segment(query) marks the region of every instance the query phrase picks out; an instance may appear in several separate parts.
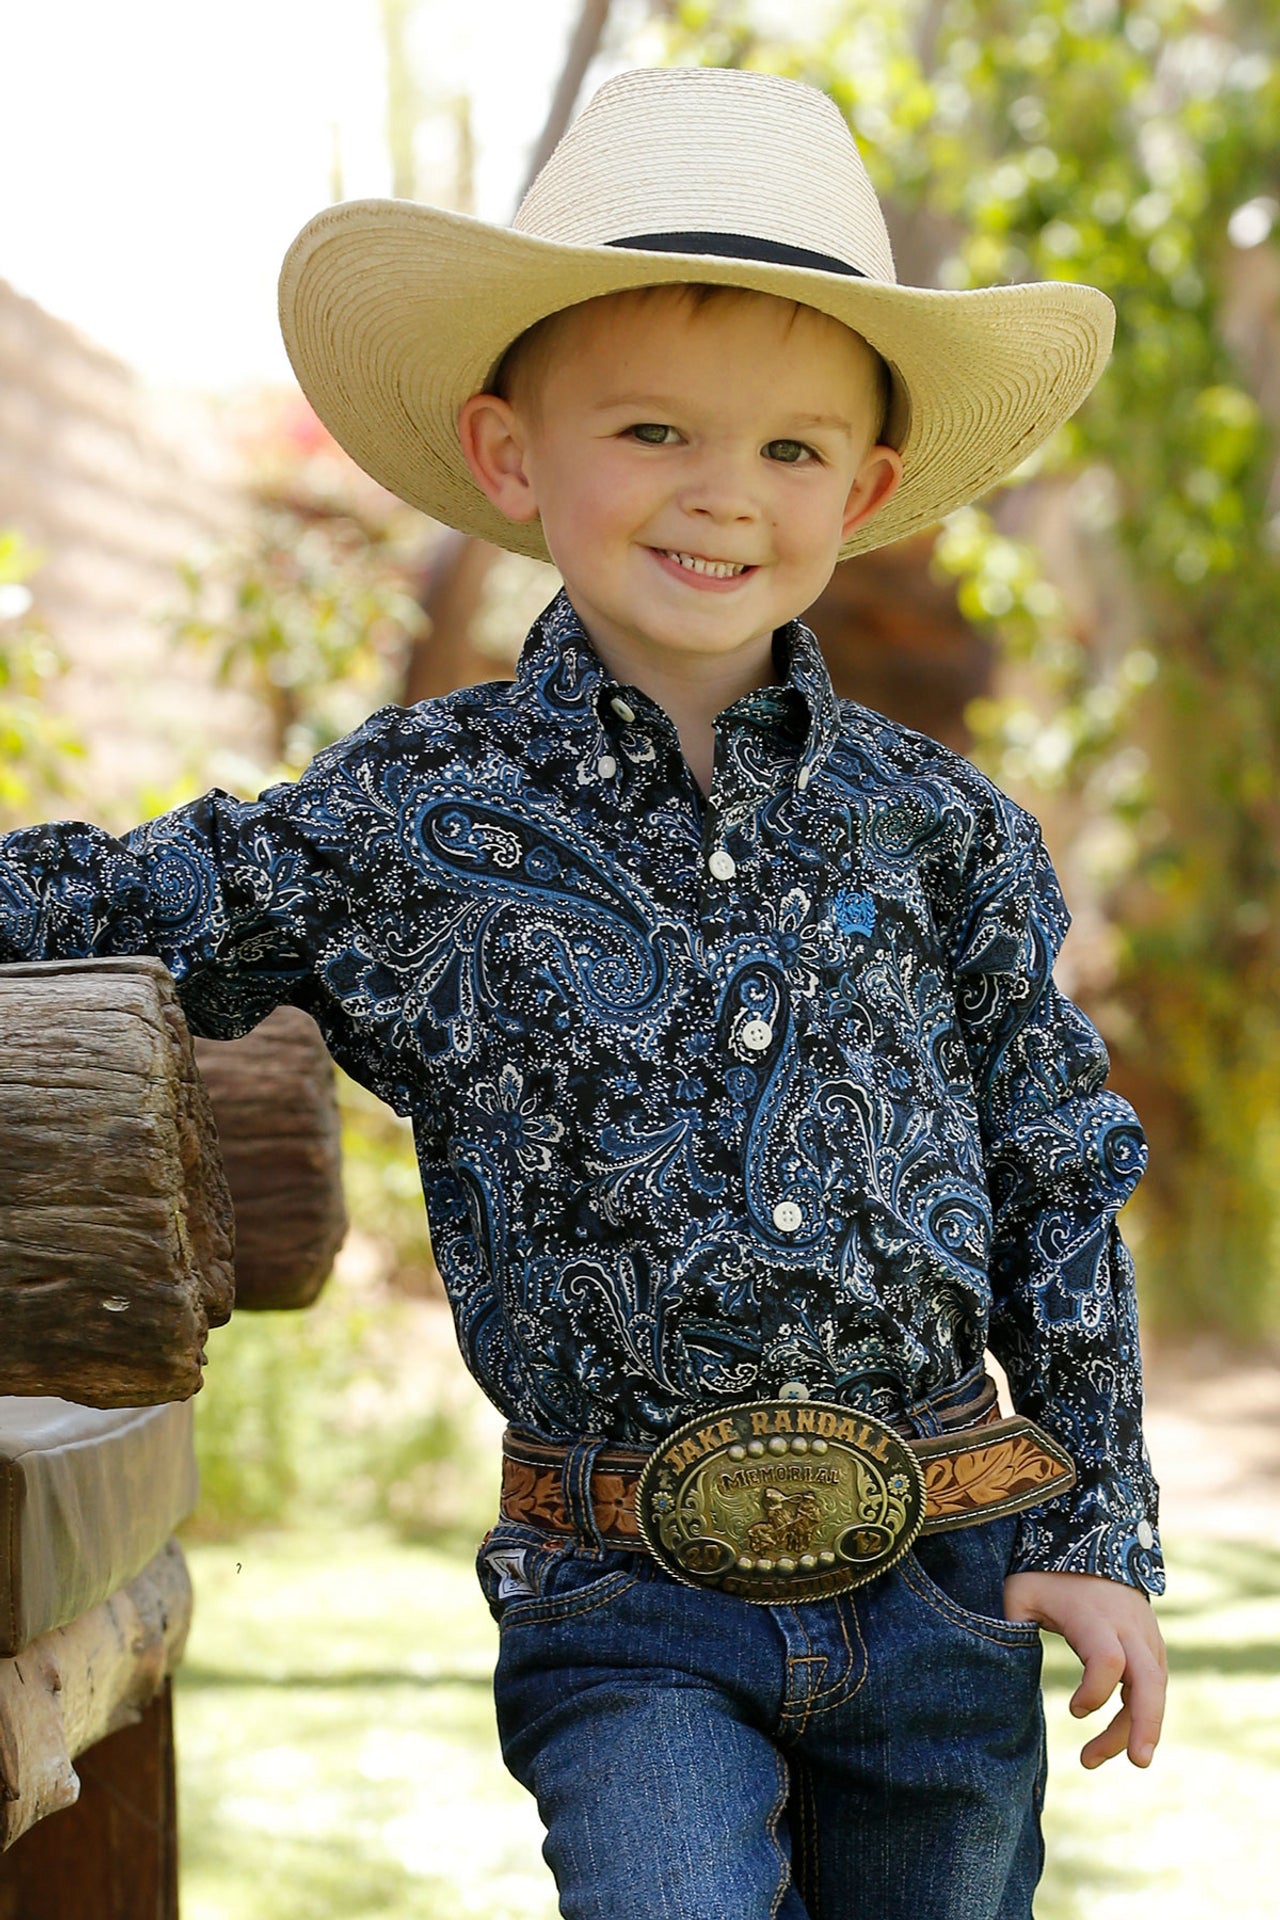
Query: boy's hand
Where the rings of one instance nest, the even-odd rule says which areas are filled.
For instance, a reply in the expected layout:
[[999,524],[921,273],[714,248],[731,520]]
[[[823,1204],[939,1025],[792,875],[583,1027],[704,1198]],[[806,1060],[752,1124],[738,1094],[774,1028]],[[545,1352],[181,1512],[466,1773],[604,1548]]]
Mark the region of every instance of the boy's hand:
[[1004,1585],[1005,1614],[1010,1620],[1032,1620],[1063,1637],[1080,1659],[1085,1670],[1069,1705],[1077,1718],[1100,1709],[1120,1682],[1122,1705],[1106,1728],[1083,1746],[1080,1759],[1086,1768],[1096,1767],[1126,1749],[1132,1765],[1148,1767],[1160,1735],[1167,1683],[1167,1665],[1163,1640],[1148,1599],[1140,1590],[1102,1577],[1077,1573],[1026,1572],[1010,1575]]

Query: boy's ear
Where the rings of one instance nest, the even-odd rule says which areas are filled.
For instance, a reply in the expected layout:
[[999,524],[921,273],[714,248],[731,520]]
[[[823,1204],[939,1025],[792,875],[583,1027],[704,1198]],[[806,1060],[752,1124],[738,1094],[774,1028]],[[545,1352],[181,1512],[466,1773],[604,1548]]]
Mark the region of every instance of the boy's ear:
[[902,458],[895,448],[878,443],[870,448],[862,462],[847,499],[842,524],[842,541],[889,502],[900,484],[903,472]]
[[512,522],[521,523],[534,519],[539,509],[525,466],[525,449],[518,419],[509,402],[490,392],[473,394],[464,404],[459,415],[458,430],[463,454],[478,486],[503,515]]

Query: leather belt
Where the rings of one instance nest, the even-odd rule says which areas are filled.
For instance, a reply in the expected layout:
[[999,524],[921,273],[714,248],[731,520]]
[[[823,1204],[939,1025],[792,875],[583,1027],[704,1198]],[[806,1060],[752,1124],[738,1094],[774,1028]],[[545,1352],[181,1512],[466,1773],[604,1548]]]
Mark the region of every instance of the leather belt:
[[652,1555],[686,1585],[713,1586],[762,1603],[824,1597],[872,1579],[903,1556],[919,1533],[952,1530],[1034,1506],[1066,1490],[1075,1482],[1075,1467],[1062,1448],[1029,1419],[1001,1418],[992,1382],[951,1418],[964,1422],[928,1438],[908,1437],[888,1423],[837,1404],[818,1401],[761,1401],[730,1407],[689,1421],[649,1451],[606,1445],[563,1444],[510,1427],[503,1438],[502,1518],[575,1538],[585,1531],[572,1517],[567,1476],[590,1464],[589,1481],[578,1494],[589,1498],[595,1533],[603,1544]]

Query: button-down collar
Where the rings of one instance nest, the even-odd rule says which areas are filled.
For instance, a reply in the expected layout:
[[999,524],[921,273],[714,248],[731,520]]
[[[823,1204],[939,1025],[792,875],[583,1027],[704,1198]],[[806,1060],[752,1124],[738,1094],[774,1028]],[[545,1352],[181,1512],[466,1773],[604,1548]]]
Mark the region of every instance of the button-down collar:
[[[596,651],[563,590],[535,623],[520,654],[516,677],[517,696],[533,700],[546,720],[584,731],[582,754],[608,755],[607,736],[622,720],[617,703],[630,710],[634,722],[659,711],[643,692],[614,679]],[[841,709],[815,635],[798,619],[777,630],[772,640],[777,685],[743,696],[729,712],[770,725],[797,713],[804,737],[793,769],[799,786],[806,789],[840,737]]]

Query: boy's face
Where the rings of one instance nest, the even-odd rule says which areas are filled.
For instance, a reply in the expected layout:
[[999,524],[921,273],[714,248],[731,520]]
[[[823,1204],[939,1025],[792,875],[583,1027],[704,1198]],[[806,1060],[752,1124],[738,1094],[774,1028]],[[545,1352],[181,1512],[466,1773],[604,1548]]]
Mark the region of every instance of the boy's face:
[[610,296],[564,312],[517,376],[509,401],[480,394],[463,409],[463,444],[478,481],[513,521],[540,515],[545,538],[581,620],[609,663],[641,679],[644,664],[674,667],[678,656],[759,657],[774,629],[807,609],[825,586],[847,533],[888,499],[902,470],[895,451],[874,445],[880,405],[872,352],[858,336],[823,314],[771,296],[746,293],[697,305],[679,288]]

